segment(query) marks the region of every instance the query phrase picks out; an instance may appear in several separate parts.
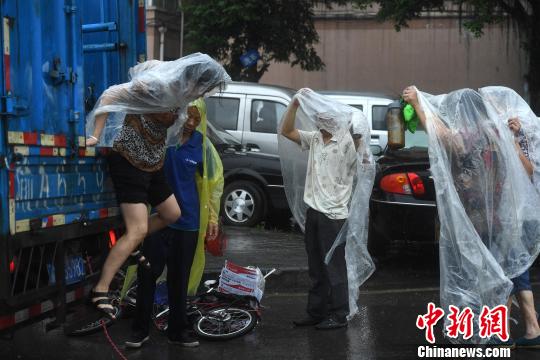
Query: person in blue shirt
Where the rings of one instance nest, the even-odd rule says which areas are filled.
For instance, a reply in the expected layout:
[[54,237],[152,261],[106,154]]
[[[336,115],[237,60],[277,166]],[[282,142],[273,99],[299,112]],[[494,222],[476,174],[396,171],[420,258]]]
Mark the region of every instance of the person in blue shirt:
[[135,315],[131,337],[124,343],[127,347],[138,348],[149,339],[149,330],[153,308],[156,282],[167,264],[167,281],[169,308],[170,308],[167,333],[170,343],[188,347],[198,346],[199,342],[188,333],[189,324],[186,314],[186,300],[189,282],[200,265],[204,268],[204,240],[211,240],[217,236],[219,203],[223,189],[222,165],[217,153],[206,136],[206,108],[203,100],[199,99],[189,105],[187,113],[188,117],[180,135],[180,144],[167,149],[164,168],[167,180],[172,189],[180,207],[182,215],[177,221],[159,232],[145,239],[142,252],[152,265],[150,269],[138,266],[138,286]]

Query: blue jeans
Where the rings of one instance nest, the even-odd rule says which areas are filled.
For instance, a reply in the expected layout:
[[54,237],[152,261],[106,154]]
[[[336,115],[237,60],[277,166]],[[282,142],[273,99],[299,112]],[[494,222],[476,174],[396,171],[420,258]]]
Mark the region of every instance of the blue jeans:
[[511,279],[514,285],[513,289],[511,293],[513,295],[521,291],[532,290],[530,280],[529,274],[529,270],[526,270],[524,273],[515,278]]

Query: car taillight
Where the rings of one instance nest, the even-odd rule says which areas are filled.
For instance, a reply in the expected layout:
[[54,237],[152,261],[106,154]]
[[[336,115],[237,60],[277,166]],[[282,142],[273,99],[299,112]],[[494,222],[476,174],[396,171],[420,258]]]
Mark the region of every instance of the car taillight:
[[421,178],[415,173],[407,173],[408,178],[410,183],[412,187],[413,193],[416,195],[423,195],[425,194],[425,190],[423,182]]
[[14,260],[12,260],[9,265],[9,269],[10,273],[14,273],[15,271],[16,266]]
[[421,178],[415,173],[397,173],[393,174],[390,174],[383,177],[380,182],[380,186],[383,191],[390,193],[405,194],[409,195],[414,193],[416,195],[424,195],[425,191],[424,185]]

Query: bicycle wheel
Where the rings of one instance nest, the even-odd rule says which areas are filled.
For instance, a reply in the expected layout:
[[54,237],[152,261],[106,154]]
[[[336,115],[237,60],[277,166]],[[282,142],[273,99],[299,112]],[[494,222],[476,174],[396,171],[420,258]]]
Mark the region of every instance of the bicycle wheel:
[[258,319],[252,310],[240,308],[223,306],[210,310],[195,322],[194,326],[194,330],[200,337],[215,340],[226,340],[241,336],[249,332],[256,326]]

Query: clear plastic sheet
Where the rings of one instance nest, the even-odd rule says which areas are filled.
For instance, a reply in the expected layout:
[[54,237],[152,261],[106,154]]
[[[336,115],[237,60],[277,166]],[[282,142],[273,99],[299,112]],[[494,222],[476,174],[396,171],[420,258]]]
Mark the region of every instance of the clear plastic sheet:
[[[112,146],[116,136],[122,128],[125,114],[139,114],[175,111],[179,114],[184,112],[190,102],[204,95],[210,94],[223,87],[232,80],[222,66],[206,54],[196,53],[173,61],[165,61],[151,60],[137,65],[129,70],[130,82],[114,85],[105,90],[98,100],[93,110],[87,117],[86,134],[92,134],[95,126],[95,116],[105,113],[109,113],[107,120],[100,139],[100,146]],[[169,128],[167,144],[171,145],[176,144],[183,123],[180,115],[174,125]]]
[[[324,129],[334,135],[350,132],[356,138],[361,135],[357,152],[357,167],[355,172],[356,176],[349,208],[349,216],[342,228],[326,258],[326,263],[330,261],[335,248],[341,244],[345,243],[345,257],[347,265],[349,296],[350,319],[358,312],[357,301],[360,287],[374,271],[375,266],[367,250],[367,244],[369,209],[369,202],[375,174],[375,163],[369,147],[370,135],[370,128],[366,118],[361,111],[353,107],[342,104],[308,89],[301,89],[295,96],[299,101],[300,105],[297,112],[295,124],[296,129],[307,131],[315,131]],[[278,139],[283,178],[287,198],[292,212],[300,227],[304,230],[307,207],[303,200],[308,158],[308,151],[302,151],[300,146],[280,135]],[[326,117],[335,119],[335,121],[326,121]],[[283,118],[278,128],[282,126]]]
[[[506,303],[512,288],[511,279],[526,271],[536,258],[540,249],[540,200],[518,157],[510,131],[499,119],[496,110],[475,90],[463,89],[448,94],[436,96],[419,92],[418,97],[426,117],[429,146],[430,168],[434,179],[440,223],[440,291],[441,303],[447,314],[449,305],[457,306],[461,310],[469,306],[478,320],[483,305],[492,307]],[[475,320],[475,334],[468,342],[484,344],[488,339],[479,338]],[[456,342],[467,342],[459,338],[450,340]]]
[[507,121],[512,118],[518,118],[521,124],[521,128],[527,140],[529,158],[533,166],[532,180],[536,190],[540,192],[540,121],[525,100],[517,93],[512,89],[500,86],[492,86],[479,89],[480,94],[492,105],[500,116],[503,126],[507,125]]

